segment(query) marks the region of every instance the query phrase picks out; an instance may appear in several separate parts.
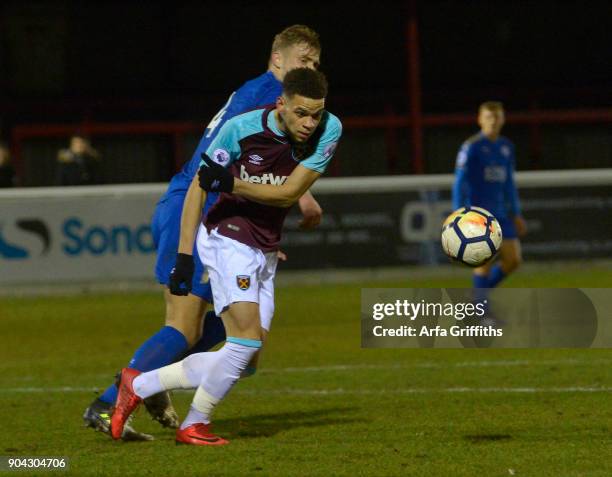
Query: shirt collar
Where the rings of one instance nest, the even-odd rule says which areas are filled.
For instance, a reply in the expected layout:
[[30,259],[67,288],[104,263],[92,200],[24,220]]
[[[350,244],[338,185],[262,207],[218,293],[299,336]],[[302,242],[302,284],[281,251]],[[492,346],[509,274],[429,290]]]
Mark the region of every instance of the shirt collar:
[[267,125],[270,130],[275,134],[279,136],[284,137],[287,135],[279,129],[276,118],[276,112],[273,108],[268,115],[267,121]]

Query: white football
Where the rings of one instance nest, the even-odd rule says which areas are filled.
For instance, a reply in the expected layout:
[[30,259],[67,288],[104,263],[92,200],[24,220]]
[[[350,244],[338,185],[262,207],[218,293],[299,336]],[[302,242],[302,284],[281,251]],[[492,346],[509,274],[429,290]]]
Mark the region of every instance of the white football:
[[475,207],[462,207],[449,215],[443,223],[441,239],[443,251],[452,259],[473,267],[481,266],[489,260],[497,253],[502,242],[502,231],[498,221],[492,214],[483,208]]

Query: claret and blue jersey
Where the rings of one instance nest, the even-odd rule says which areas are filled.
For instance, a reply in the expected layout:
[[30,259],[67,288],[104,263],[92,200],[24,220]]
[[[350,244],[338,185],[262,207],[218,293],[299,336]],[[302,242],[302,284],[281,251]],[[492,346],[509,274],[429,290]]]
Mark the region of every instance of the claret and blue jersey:
[[[225,124],[206,152],[212,160],[225,167],[236,177],[242,180],[258,184],[282,185],[297,166],[302,166],[322,174],[332,158],[342,132],[342,127],[339,118],[326,111],[317,129],[305,144],[297,146],[279,129],[275,115],[275,108],[271,106],[266,108],[245,113],[232,119]],[[278,249],[282,226],[289,209],[261,204],[233,194],[222,193],[217,203],[211,208],[206,217],[205,224],[208,230],[216,228],[220,234],[267,252]]]
[[[453,208],[457,209],[463,206],[475,206],[482,207],[491,212],[501,223],[508,222],[514,217],[520,215],[520,207],[517,190],[514,181],[515,157],[515,149],[513,143],[506,138],[501,136],[494,142],[480,132],[466,141],[460,149],[456,163],[456,177],[452,192]],[[508,233],[503,235],[509,238]]]

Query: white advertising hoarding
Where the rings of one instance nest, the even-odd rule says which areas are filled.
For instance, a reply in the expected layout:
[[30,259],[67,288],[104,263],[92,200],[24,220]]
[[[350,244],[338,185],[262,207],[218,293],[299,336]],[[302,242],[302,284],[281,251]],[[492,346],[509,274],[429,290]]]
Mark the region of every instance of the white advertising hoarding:
[[[58,282],[154,280],[155,249],[151,229],[151,220],[155,205],[166,189],[166,184],[129,185],[0,190],[0,284],[25,284]],[[321,225],[314,231],[300,230],[298,211],[294,210],[288,218],[281,247],[290,259],[281,265],[282,269],[317,269],[392,266],[447,263],[439,244],[440,223],[450,209],[450,190],[454,176],[448,175],[330,178],[318,180],[312,190],[325,211]],[[612,228],[612,169],[518,172],[517,180],[530,233],[523,240],[523,251],[527,260],[609,257],[612,246],[610,235]]]
[[4,191],[0,197],[0,283],[29,283],[62,281],[132,279],[152,279],[155,259],[155,250],[151,229],[151,217],[158,199],[163,191],[163,187],[140,186],[100,187],[74,187],[66,189],[32,189],[12,192]]

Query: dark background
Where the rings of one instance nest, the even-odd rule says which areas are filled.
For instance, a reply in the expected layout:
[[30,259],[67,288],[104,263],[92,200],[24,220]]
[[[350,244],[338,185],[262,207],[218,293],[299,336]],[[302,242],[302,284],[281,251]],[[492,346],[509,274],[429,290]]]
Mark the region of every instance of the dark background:
[[[25,124],[77,124],[81,122],[194,121],[204,126],[235,88],[265,70],[273,35],[290,24],[305,23],[319,32],[323,47],[321,68],[330,79],[329,109],[342,118],[358,115],[403,114],[409,110],[408,63],[406,25],[409,15],[408,2],[381,2],[365,5],[342,1],[300,3],[256,2],[86,2],[68,1],[20,2],[8,0],[0,8],[0,133],[9,140],[14,127]],[[490,99],[502,100],[508,110],[610,108],[612,101],[611,35],[612,8],[605,2],[518,1],[514,2],[417,1],[423,113],[473,113],[480,102]],[[533,132],[523,125],[509,124],[504,132],[517,143],[520,168],[608,167],[612,166],[612,140],[609,121],[584,124],[542,125],[538,147],[533,146]],[[409,130],[346,129],[335,174],[411,173]],[[109,181],[118,182],[167,180],[175,168],[168,139],[162,136],[102,137],[92,138],[109,163]],[[451,172],[457,146],[477,129],[475,125],[427,127],[424,137],[426,172]],[[29,178],[25,185],[44,185],[45,167],[52,167],[56,148],[66,144],[65,138],[27,139],[22,152]],[[188,158],[200,134],[186,136],[181,161]],[[138,155],[129,166],[125,162]]]

